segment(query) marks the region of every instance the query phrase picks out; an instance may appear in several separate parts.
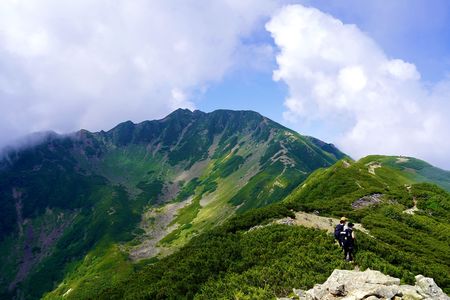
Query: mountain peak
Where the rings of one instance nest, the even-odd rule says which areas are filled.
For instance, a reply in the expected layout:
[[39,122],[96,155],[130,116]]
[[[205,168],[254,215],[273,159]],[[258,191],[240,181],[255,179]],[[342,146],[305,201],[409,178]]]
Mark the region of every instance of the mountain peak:
[[[90,132],[82,130],[71,137],[49,140],[16,154],[16,159],[0,170],[0,247],[5,255],[0,255],[0,298],[14,298],[39,299],[59,281],[58,287],[45,299],[61,298],[74,299],[98,298],[99,286],[118,283],[130,274],[138,277],[144,274],[133,274],[135,260],[161,257],[187,243],[202,250],[202,260],[214,264],[210,270],[199,263],[194,251],[182,252],[169,260],[158,260],[155,270],[180,275],[201,274],[203,280],[211,281],[203,273],[217,277],[216,262],[227,256],[216,249],[228,251],[241,262],[223,261],[241,266],[271,267],[277,283],[258,298],[274,298],[273,292],[280,289],[279,266],[272,268],[270,261],[283,260],[291,273],[283,276],[289,279],[301,270],[311,271],[306,282],[289,285],[304,288],[335,268],[344,268],[338,250],[333,248],[329,235],[300,226],[269,226],[240,235],[235,232],[266,224],[272,219],[296,215],[291,209],[318,212],[330,227],[335,223],[329,218],[345,215],[364,225],[376,239],[368,235],[357,235],[364,257],[359,262],[395,270],[391,258],[403,265],[393,275],[411,280],[412,270],[434,278],[444,289],[448,290],[447,265],[441,266],[448,252],[445,235],[433,235],[429,232],[445,232],[448,216],[448,195],[438,187],[416,183],[422,177],[445,183],[448,177],[411,158],[396,158],[370,157],[370,161],[335,162],[346,156],[332,145],[294,132],[253,111],[218,110],[209,113],[178,109],[163,119],[137,123],[127,120],[107,132]],[[136,287],[119,284],[117,288],[125,293],[155,288],[156,295],[145,292],[148,298],[179,296],[198,293],[201,281],[193,280],[194,288],[161,291],[161,286],[173,286],[172,282],[156,283]],[[251,249],[268,249],[264,257],[273,256],[273,260],[261,260],[258,256],[236,253],[247,246]],[[221,238],[211,244],[210,234],[196,239],[214,227]],[[220,280],[236,280],[240,283],[250,281],[234,276],[221,276]],[[70,263],[79,257],[81,263],[66,275]],[[383,236],[377,228],[390,228],[393,234]],[[265,286],[267,276],[260,276],[259,286]],[[220,272],[235,269],[230,265],[224,265]],[[187,265],[198,266],[202,270],[181,268]],[[415,205],[415,214],[403,213]],[[241,284],[217,283],[231,288]],[[236,293],[233,289],[229,295],[220,297],[235,298]],[[376,204],[366,199],[376,196],[379,200]],[[364,208],[352,204],[370,202]],[[312,253],[314,248],[326,252]],[[214,295],[204,297],[211,299],[220,298]],[[323,253],[328,259],[317,258]],[[415,232],[404,237],[404,232]],[[242,274],[255,274],[243,270]],[[298,268],[291,268],[298,262]]]
[[184,116],[192,115],[194,113],[189,109],[178,108],[166,116],[163,120],[167,118],[177,117]]

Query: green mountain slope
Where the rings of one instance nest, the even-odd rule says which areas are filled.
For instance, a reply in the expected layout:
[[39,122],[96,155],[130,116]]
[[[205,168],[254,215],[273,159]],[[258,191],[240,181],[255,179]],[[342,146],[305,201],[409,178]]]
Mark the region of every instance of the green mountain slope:
[[0,298],[38,299],[47,291],[56,290],[48,297],[77,297],[92,290],[100,292],[133,273],[136,261],[149,258],[154,261],[176,250],[192,238],[224,222],[236,213],[243,213],[251,209],[279,202],[316,169],[329,166],[345,156],[333,146],[309,137],[302,136],[254,112],[220,110],[208,114],[198,111],[178,110],[163,119],[139,123],[125,122],[106,132],[93,133],[83,130],[68,136],[48,135],[37,145],[25,149],[9,151],[6,159],[0,161],[0,248]]
[[294,201],[291,199],[303,199],[298,204],[300,210],[322,210],[326,213],[332,213],[336,216],[345,214],[352,209],[352,204],[355,200],[367,195],[376,194],[384,195],[384,198],[395,198],[397,202],[407,206],[413,206],[412,196],[408,192],[411,185],[419,183],[434,183],[444,189],[450,184],[444,176],[447,172],[434,167],[422,161],[412,158],[381,156],[372,155],[355,162],[344,160],[327,169],[318,169],[301,185],[293,191],[286,201]]
[[[377,156],[369,156],[357,162],[352,162],[344,160],[327,169],[318,170],[314,173],[285,199],[286,206],[295,210],[316,211],[323,215],[337,216],[348,215],[352,220],[360,222],[370,232],[376,242],[372,241],[372,248],[383,253],[382,247],[388,247],[398,254],[385,253],[384,261],[394,265],[403,272],[426,273],[442,284],[448,293],[450,289],[450,247],[448,242],[450,238],[449,230],[450,218],[450,195],[442,189],[435,185],[427,183],[420,183],[422,178],[415,176],[411,176],[411,171],[391,164],[398,158]],[[388,268],[379,264],[381,260],[374,257],[380,254],[374,251],[369,255],[362,250],[358,262],[364,266],[369,267]],[[409,277],[404,273],[403,277],[406,281]],[[425,181],[432,181],[427,177]]]
[[229,220],[222,225],[193,239],[177,252],[159,261],[144,265],[127,278],[95,295],[102,299],[164,299],[168,298],[187,299],[268,299],[289,295],[294,287],[305,289],[325,280],[335,268],[353,269],[354,265],[344,262],[338,246],[334,244],[333,237],[320,230],[279,224],[271,225],[271,221],[286,217],[294,217],[294,210],[306,210],[325,216],[336,216],[347,215],[351,221],[361,223],[368,232],[357,232],[357,247],[355,263],[360,269],[371,268],[401,278],[402,282],[412,284],[417,274],[433,277],[446,293],[450,293],[450,194],[435,185],[427,183],[415,183],[406,171],[380,164],[381,157],[369,157],[356,162],[345,159],[326,169],[317,170],[282,202],[262,208],[251,210]]
[[370,156],[365,159],[370,160],[377,160],[383,165],[402,171],[409,178],[417,182],[428,182],[436,184],[440,186],[446,190],[450,192],[450,172],[435,167],[421,160],[410,157],[382,156]]

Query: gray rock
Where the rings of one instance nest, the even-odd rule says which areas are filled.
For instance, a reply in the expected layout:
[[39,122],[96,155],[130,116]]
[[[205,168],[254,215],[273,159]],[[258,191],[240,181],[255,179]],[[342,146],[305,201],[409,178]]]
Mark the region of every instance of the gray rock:
[[418,275],[415,277],[416,281],[416,285],[415,285],[418,292],[420,294],[425,296],[425,298],[430,297],[431,299],[440,300],[450,300],[450,297],[449,297],[443,292],[441,288],[438,287],[432,278],[425,277],[422,275]]
[[290,226],[295,225],[295,220],[289,217],[287,217],[282,219],[281,219],[275,222],[277,224],[287,225]]
[[420,300],[424,299],[424,297],[418,293],[416,287],[415,287],[408,285],[402,285],[399,287],[399,291],[402,296],[402,299],[405,300]]
[[306,293],[306,300],[314,300],[325,299],[325,297],[328,293],[328,291],[326,287],[322,285],[317,285],[312,289],[308,290]]
[[333,284],[335,285],[331,285],[328,289],[330,294],[331,294],[335,296],[345,296],[346,294],[345,285],[343,284]]
[[381,203],[383,195],[378,193],[376,194],[369,195],[361,198],[352,203],[351,205],[353,209],[358,209],[365,208],[365,207]]
[[294,287],[293,292],[300,300],[302,300],[306,299],[306,291],[299,289],[295,289]]
[[416,286],[404,285],[400,285],[400,279],[382,274],[381,272],[368,269],[365,272],[344,270],[335,270],[323,284],[317,284],[311,289],[307,291],[298,290],[294,289],[294,293],[302,300],[372,300],[381,299],[404,300],[450,300],[450,298],[435,284],[434,280],[420,275],[416,277]]
[[381,286],[376,289],[374,295],[380,298],[389,299],[393,298],[397,295],[399,294],[399,286],[397,285],[390,285],[388,286]]

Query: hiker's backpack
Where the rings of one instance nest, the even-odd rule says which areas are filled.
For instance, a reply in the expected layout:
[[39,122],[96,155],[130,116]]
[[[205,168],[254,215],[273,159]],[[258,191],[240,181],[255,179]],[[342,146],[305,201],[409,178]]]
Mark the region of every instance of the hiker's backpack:
[[345,231],[344,230],[344,225],[342,224],[338,224],[338,226],[337,224],[335,228],[334,235],[335,239],[338,240],[341,238],[341,232]]
[[347,228],[344,233],[344,235],[343,244],[347,246],[352,246],[353,244],[352,231],[354,231],[350,228]]

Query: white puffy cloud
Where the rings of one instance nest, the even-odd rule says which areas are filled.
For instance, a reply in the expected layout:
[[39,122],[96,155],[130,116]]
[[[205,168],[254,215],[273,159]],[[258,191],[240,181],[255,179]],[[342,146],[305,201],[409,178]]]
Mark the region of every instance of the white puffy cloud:
[[402,60],[389,58],[374,41],[354,25],[344,24],[339,20],[316,9],[297,5],[286,6],[276,13],[266,25],[266,29],[271,33],[278,48],[277,60],[278,68],[274,73],[274,79],[285,82],[289,89],[289,95],[285,102],[286,111],[284,115],[287,120],[301,122],[303,131],[312,131],[320,137],[335,141],[342,150],[357,158],[369,154],[411,155],[421,158],[445,168],[450,169],[450,117],[450,81],[446,80],[434,85],[425,84],[421,79],[415,65]]
[[275,0],[229,0],[207,1],[181,0],[170,1],[120,0],[116,1],[96,0],[77,0],[71,1],[49,0],[34,1],[20,0],[1,0],[0,8],[0,146],[12,138],[34,131],[52,129],[63,133],[84,127],[92,130],[107,129],[124,120],[138,121],[160,117],[178,107],[194,108],[195,104],[189,96],[206,87],[210,82],[219,80],[239,59],[239,53],[253,51],[258,55],[258,46],[243,41],[275,7]]

